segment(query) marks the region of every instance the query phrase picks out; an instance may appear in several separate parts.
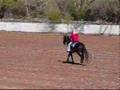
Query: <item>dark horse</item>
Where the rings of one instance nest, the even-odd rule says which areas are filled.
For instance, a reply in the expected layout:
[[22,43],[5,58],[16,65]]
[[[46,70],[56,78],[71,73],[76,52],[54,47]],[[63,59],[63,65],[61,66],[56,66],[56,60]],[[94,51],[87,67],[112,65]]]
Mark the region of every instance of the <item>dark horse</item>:
[[[73,62],[74,64],[73,55],[71,54],[76,53],[81,57],[80,63],[83,64],[84,60],[88,61],[88,57],[89,57],[87,50],[84,44],[80,42],[77,42],[74,47],[72,47],[70,52],[68,53],[67,62],[69,62],[69,61],[70,56],[72,60],[72,64]],[[66,43],[68,46],[69,42],[71,42],[70,38],[66,33],[63,37],[63,42],[64,46]]]

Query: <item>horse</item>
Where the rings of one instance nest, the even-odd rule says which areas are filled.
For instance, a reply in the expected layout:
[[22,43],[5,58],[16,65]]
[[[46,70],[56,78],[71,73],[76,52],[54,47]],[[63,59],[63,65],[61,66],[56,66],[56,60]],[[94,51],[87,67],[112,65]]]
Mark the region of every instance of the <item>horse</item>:
[[[89,57],[88,52],[85,46],[82,42],[76,42],[75,46],[70,48],[72,49],[71,50],[68,54],[67,61],[65,62],[69,62],[69,58],[71,57],[73,65],[74,64],[73,55],[73,53],[77,53],[80,57],[81,58],[80,63],[80,64],[84,64],[83,63],[85,59],[88,63],[88,59]],[[67,43],[67,47],[68,45],[71,41],[70,37],[66,34],[64,35],[63,36],[63,44],[66,45]]]

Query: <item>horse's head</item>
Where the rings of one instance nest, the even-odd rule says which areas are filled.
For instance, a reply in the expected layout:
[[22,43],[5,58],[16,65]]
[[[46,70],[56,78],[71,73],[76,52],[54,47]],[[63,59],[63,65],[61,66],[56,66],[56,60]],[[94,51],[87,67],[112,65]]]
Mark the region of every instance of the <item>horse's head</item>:
[[69,35],[65,34],[63,37],[63,43],[64,45],[69,43],[71,41],[69,37]]

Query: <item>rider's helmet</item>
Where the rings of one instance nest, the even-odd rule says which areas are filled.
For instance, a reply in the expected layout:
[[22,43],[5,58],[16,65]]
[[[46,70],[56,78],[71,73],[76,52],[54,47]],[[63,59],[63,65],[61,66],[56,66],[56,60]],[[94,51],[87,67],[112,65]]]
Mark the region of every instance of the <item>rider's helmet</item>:
[[77,33],[74,29],[73,34],[77,34]]

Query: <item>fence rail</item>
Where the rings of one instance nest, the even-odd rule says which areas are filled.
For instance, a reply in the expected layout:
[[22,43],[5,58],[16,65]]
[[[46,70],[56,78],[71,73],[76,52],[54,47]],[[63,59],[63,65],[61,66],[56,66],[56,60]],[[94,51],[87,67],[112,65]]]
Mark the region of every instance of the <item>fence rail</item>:
[[[60,32],[64,33],[71,32],[73,29],[80,33],[87,34],[100,34],[115,35],[120,35],[120,25],[104,25],[92,24],[80,23],[82,22],[78,23],[78,21],[76,25],[76,23],[67,24],[63,23],[49,23],[51,22],[46,23],[46,22],[44,23],[40,22],[42,23],[35,22],[37,23],[23,22],[2,22],[1,20],[0,25],[0,30],[11,31],[15,31],[30,32]],[[77,29],[75,29],[75,26],[77,26]]]

